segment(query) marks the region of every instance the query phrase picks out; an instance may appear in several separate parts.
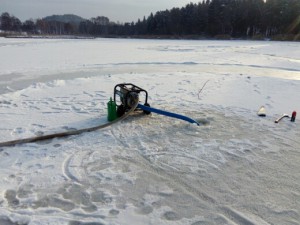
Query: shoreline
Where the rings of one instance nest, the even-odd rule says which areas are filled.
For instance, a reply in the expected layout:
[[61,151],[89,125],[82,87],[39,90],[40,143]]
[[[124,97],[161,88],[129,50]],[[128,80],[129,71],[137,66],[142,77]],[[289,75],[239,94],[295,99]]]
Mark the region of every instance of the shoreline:
[[249,38],[245,37],[233,37],[226,35],[220,35],[213,37],[209,37],[198,35],[128,35],[102,35],[98,36],[70,35],[22,35],[14,34],[10,35],[8,34],[1,37],[8,38],[13,38],[18,39],[16,38],[37,39],[94,39],[99,38],[118,39],[130,39],[161,40],[163,39],[168,40],[215,40],[213,41],[222,40],[231,40],[260,41],[286,41],[299,42],[300,40],[299,36],[279,35],[272,37],[261,37],[263,36]]
[[96,37],[79,36],[67,35],[56,35],[52,36],[52,35],[41,36],[29,35],[31,36],[24,35],[26,36],[18,35],[10,35],[12,36],[8,36],[4,37],[7,38],[24,39],[22,38],[31,39],[95,39]]

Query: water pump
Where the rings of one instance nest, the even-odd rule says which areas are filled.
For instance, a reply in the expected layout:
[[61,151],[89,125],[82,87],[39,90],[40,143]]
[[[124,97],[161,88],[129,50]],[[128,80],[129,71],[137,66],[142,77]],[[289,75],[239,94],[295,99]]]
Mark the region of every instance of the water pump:
[[[114,88],[114,102],[116,102],[117,106],[117,113],[118,117],[120,117],[126,112],[130,110],[136,103],[140,101],[140,96],[144,96],[144,106],[151,107],[148,103],[148,92],[145,90],[131,83],[123,83],[121,84],[117,84]],[[152,112],[145,110],[142,111],[146,114],[150,114]]]
[[[145,114],[150,114],[151,112],[174,118],[180,119],[192,123],[199,125],[199,123],[193,119],[190,118],[182,115],[162,110],[151,107],[150,106],[148,102],[148,92],[145,90],[131,83],[122,83],[124,84],[119,84],[115,86],[114,91],[114,102],[116,103],[117,107],[117,116],[120,117],[123,115],[133,107],[137,105],[136,109],[138,110],[142,110]],[[140,99],[140,96],[144,96],[141,98],[144,98],[143,104],[139,103]]]

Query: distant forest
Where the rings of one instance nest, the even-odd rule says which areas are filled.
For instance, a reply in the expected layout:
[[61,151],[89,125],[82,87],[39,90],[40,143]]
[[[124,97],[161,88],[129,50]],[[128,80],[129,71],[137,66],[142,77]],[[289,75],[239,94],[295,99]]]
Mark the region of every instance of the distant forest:
[[222,39],[237,38],[262,39],[269,38],[280,40],[300,40],[300,0],[206,0],[196,4],[192,2],[181,8],[173,8],[169,10],[159,11],[135,22],[127,23],[119,23],[111,22],[108,17],[101,16],[89,19],[84,19],[75,15],[49,16],[42,19],[30,20],[23,22],[6,12],[1,14],[0,23],[0,30],[7,32],[22,32],[28,35],[79,35],[97,37],[146,37],[177,38],[185,37],[194,38],[218,38]]

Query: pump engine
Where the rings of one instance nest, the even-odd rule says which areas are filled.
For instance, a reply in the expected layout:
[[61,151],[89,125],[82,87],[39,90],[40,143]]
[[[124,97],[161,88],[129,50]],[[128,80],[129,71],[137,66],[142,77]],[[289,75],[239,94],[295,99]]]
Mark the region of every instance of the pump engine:
[[[133,107],[140,100],[139,98],[141,94],[144,98],[144,105],[150,107],[148,103],[148,95],[147,91],[131,83],[124,83],[122,84],[117,84],[114,88],[114,101],[116,102],[117,106],[117,113],[118,117],[122,116],[122,115]],[[150,114],[151,112],[144,110],[142,111],[146,114]],[[116,97],[118,96],[119,98]]]

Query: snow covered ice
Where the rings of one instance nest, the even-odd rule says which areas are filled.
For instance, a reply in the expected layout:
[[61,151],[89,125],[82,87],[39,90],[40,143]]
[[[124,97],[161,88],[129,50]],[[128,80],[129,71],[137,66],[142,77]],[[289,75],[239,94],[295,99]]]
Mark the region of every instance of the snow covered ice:
[[[45,225],[158,224],[185,224],[189,225],[212,224],[300,224],[300,134],[299,117],[292,123],[287,117],[275,125],[274,120],[284,113],[291,115],[294,110],[300,113],[300,44],[291,42],[149,40],[108,39],[76,40],[4,39],[0,38],[0,113],[1,117],[0,142],[99,125],[107,122],[107,102],[112,95],[114,86],[119,83],[128,82],[138,85],[148,91],[151,106],[191,117],[200,122],[200,126],[155,114],[147,116],[136,113],[125,120],[105,129],[70,137],[0,148],[0,225]],[[267,117],[258,117],[257,112],[261,106],[265,106]]]

